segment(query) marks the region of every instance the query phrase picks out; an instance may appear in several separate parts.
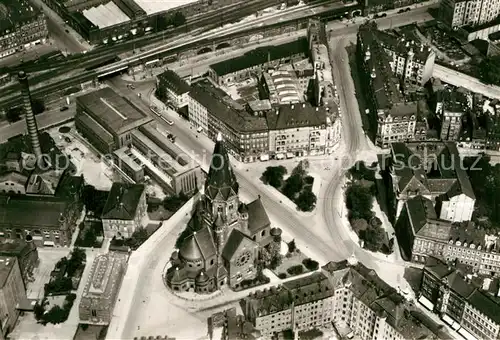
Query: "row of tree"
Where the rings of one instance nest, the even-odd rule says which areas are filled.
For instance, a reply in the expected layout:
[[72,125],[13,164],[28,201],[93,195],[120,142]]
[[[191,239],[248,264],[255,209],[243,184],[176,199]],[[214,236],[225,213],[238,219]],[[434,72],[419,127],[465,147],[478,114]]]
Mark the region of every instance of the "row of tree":
[[311,211],[315,208],[317,201],[317,197],[312,191],[312,185],[314,181],[313,177],[307,175],[308,162],[306,160],[300,162],[292,171],[291,175],[285,180],[283,179],[287,173],[287,169],[282,166],[271,166],[266,168],[261,178],[264,183],[272,186],[280,191],[287,197],[294,202],[301,211]]
[[383,251],[386,244],[386,233],[382,226],[382,222],[377,218],[372,210],[374,198],[376,194],[375,177],[375,163],[368,168],[365,163],[361,161],[356,163],[352,168],[347,171],[351,179],[345,193],[346,206],[349,211],[348,218],[353,229],[364,242],[364,247],[372,251]]

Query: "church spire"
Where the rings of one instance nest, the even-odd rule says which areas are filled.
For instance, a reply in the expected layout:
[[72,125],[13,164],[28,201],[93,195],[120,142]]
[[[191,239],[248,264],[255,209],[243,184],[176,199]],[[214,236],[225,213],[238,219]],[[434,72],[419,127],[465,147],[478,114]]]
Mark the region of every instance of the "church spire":
[[227,199],[229,197],[238,193],[238,184],[234,173],[229,161],[229,157],[220,133],[220,131],[217,136],[216,142],[208,174],[205,185],[205,193],[209,198],[213,199],[220,193],[223,199]]

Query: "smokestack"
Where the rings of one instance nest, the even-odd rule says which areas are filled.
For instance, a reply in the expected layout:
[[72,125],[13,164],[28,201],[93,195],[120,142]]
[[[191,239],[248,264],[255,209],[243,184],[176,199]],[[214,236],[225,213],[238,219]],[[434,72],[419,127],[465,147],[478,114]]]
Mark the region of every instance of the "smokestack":
[[21,91],[22,103],[25,111],[27,128],[34,154],[35,154],[36,160],[37,163],[42,161],[42,153],[39,140],[37,124],[34,115],[31,104],[31,99],[28,81],[28,77],[24,71],[19,71],[18,78],[21,85]]

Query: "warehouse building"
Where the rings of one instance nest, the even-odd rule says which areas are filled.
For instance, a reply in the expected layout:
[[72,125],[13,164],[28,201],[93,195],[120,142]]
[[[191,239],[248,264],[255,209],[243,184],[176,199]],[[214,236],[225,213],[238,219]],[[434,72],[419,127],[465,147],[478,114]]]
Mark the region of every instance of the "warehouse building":
[[78,131],[96,148],[101,152],[105,154],[110,154],[115,150],[131,144],[132,140],[131,133],[140,126],[147,123],[152,120],[130,101],[126,98],[119,95],[109,87],[107,87],[97,91],[77,97],[76,102],[77,107],[76,111],[75,124]]
[[209,75],[214,82],[221,86],[228,86],[246,79],[257,73],[257,74],[270,67],[276,67],[282,64],[291,63],[306,58],[309,50],[308,42],[306,38],[300,38],[300,39],[276,46],[270,46],[260,47],[254,50],[248,52],[241,56],[228,60],[223,61],[210,65],[209,71]]

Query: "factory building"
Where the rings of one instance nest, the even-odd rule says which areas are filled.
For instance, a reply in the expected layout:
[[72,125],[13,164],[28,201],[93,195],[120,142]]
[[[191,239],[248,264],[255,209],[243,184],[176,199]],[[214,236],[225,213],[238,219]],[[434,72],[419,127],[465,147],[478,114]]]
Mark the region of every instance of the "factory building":
[[105,154],[110,154],[115,150],[119,149],[125,146],[131,145],[132,141],[131,133],[140,126],[147,123],[153,119],[146,115],[128,99],[119,95],[109,87],[106,87],[97,91],[77,97],[76,102],[77,110],[76,108],[75,126],[80,133],[96,148],[101,152]]

